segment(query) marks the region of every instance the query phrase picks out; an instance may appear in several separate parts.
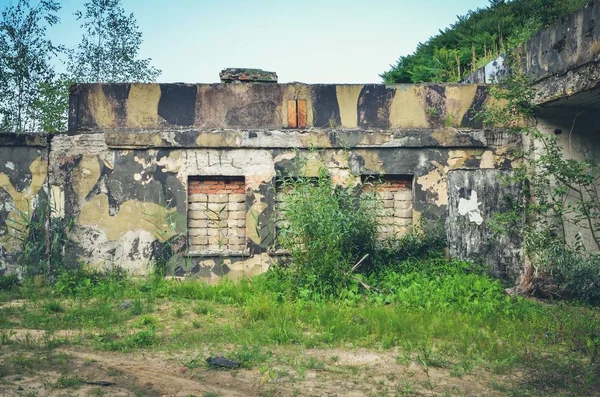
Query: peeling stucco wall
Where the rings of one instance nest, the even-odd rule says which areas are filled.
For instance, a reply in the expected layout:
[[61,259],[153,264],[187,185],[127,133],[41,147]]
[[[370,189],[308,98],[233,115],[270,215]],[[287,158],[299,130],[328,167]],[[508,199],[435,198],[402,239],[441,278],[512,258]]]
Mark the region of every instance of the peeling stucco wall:
[[21,251],[21,245],[19,239],[23,237],[24,225],[24,218],[32,214],[41,197],[48,197],[47,177],[48,173],[48,144],[45,136],[40,136],[21,134],[0,134],[0,276],[7,272],[17,272],[17,259]]
[[[80,85],[72,90],[69,135],[53,135],[49,149],[47,186],[58,208],[56,214],[74,220],[67,256],[96,266],[119,265],[136,274],[143,274],[166,247],[178,252],[167,268],[169,274],[179,276],[194,275],[211,281],[263,272],[277,257],[271,250],[275,224],[275,184],[278,175],[315,175],[320,165],[327,167],[337,185],[357,186],[365,175],[404,175],[414,181],[412,188],[412,221],[438,221],[446,217],[449,197],[447,176],[454,169],[509,169],[512,161],[506,148],[517,143],[499,143],[500,131],[484,131],[472,117],[488,100],[486,87],[476,85],[322,85],[253,83],[197,85],[171,84]],[[188,182],[190,178],[214,176],[243,177],[245,182],[245,249],[225,254],[187,251]],[[308,102],[306,128],[287,128],[287,103],[290,99]]]
[[487,265],[492,274],[504,280],[516,283],[520,279],[523,268],[522,233],[517,230],[511,230],[507,233],[498,234],[494,232],[493,223],[498,221],[497,216],[507,214],[515,210],[514,204],[518,204],[522,198],[522,191],[520,185],[509,181],[513,171],[507,170],[485,169],[476,170],[458,169],[448,173],[448,190],[449,196],[448,217],[446,221],[446,228],[450,255],[457,258],[473,260],[483,265]]

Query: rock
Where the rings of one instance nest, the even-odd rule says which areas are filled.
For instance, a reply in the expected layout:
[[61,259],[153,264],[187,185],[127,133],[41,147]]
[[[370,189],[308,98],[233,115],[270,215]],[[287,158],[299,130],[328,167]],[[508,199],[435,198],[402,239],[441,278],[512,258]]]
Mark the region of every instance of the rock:
[[127,309],[133,306],[133,305],[132,301],[128,300],[126,300],[122,302],[120,306],[124,309]]
[[507,288],[504,290],[504,294],[508,296],[518,295],[518,287],[510,287],[512,288]]
[[275,72],[265,71],[261,69],[235,68],[228,68],[220,71],[220,78],[222,82],[230,83],[231,82],[268,82],[277,83],[278,78]]
[[239,362],[229,360],[222,356],[218,356],[214,357],[210,357],[206,359],[206,362],[211,366],[232,369],[237,368],[241,366],[241,363]]

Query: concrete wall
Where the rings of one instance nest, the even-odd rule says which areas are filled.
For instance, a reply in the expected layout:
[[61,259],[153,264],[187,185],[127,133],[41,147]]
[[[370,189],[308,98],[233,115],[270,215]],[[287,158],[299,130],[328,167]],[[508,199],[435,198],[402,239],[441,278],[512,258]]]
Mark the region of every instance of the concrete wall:
[[[592,0],[584,7],[558,21],[536,34],[521,47],[513,52],[518,55],[522,69],[535,85],[534,100],[540,105],[557,101],[562,101],[561,105],[573,107],[585,103],[595,102],[598,95],[598,84],[600,80],[600,26],[597,22],[600,18],[600,1]],[[507,73],[502,55],[501,56],[474,72],[463,80],[464,83],[477,84],[499,82]],[[572,100],[571,97],[582,92],[589,92],[589,98]]]
[[[540,32],[530,39],[523,47],[522,65],[526,73],[536,82],[535,99],[538,104],[542,104],[568,98],[581,92],[596,90],[600,79],[600,26],[597,22],[600,18],[600,1],[595,0],[590,2],[584,7]],[[574,102],[565,106],[575,106]]]
[[472,73],[461,81],[461,83],[472,84],[492,84],[497,83],[503,79],[507,74],[507,69],[505,65],[504,55],[500,55]]
[[[474,85],[342,85],[323,85],[256,83],[242,84],[146,84],[82,85],[72,91],[69,129],[72,134],[128,130],[140,131],[165,130],[256,129],[280,129],[289,127],[289,101],[306,101],[306,127],[329,128],[393,129],[398,128],[436,128],[446,126],[472,128],[480,127],[482,123],[472,119],[476,111],[480,110],[487,97],[485,86]],[[179,144],[196,144],[211,145],[207,142],[188,140]],[[164,143],[155,140],[154,145]]]
[[[486,87],[474,85],[320,85],[255,83],[240,84],[185,85],[181,84],[83,85],[74,88],[71,101],[69,134],[52,137],[49,159],[48,189],[52,191],[60,214],[74,220],[68,256],[95,265],[117,264],[138,275],[147,272],[152,261],[167,251],[173,250],[176,254],[167,267],[171,275],[195,275],[211,280],[255,274],[266,270],[277,255],[272,249],[275,224],[277,175],[316,175],[319,166],[327,166],[336,184],[356,187],[366,175],[401,175],[412,180],[412,214],[413,221],[425,220],[438,221],[446,217],[448,200],[447,175],[451,169],[509,169],[512,163],[500,131],[484,131],[472,117],[487,102]],[[196,199],[189,197],[189,180],[218,176],[245,178],[245,243],[243,248],[221,252],[190,250],[188,243],[188,214]],[[302,128],[289,128],[290,121],[305,124]],[[289,111],[299,111],[295,117],[289,117]]]
[[[571,159],[579,161],[588,160],[596,164],[600,161],[600,130],[597,123],[600,112],[599,99],[600,91],[600,26],[597,22],[600,18],[600,1],[595,0],[590,2],[584,7],[539,33],[527,42],[523,49],[523,67],[535,82],[535,100],[541,107],[537,116],[538,122],[537,127],[546,134],[556,136],[566,159]],[[574,224],[571,217],[559,229],[569,243],[574,244],[577,234],[581,235],[583,243],[588,249],[597,250],[597,246],[593,241],[589,228]],[[567,197],[566,204],[577,202],[577,198],[571,200]]]
[[[587,160],[596,164],[600,163],[600,129],[597,121],[600,115],[600,26],[597,22],[600,18],[600,1],[594,0],[582,8],[535,35],[516,51],[520,58],[523,70],[533,82],[534,102],[541,107],[537,111],[535,127],[545,134],[558,137],[559,146],[567,159],[580,161]],[[598,250],[587,225],[574,224],[572,217],[561,225],[557,225],[557,230],[571,244],[575,244],[579,234],[586,249]],[[466,81],[471,82],[485,82],[487,70],[481,69],[472,74]],[[543,151],[540,142],[536,142],[537,150],[532,156],[539,156]],[[578,202],[578,197],[567,197],[566,205]],[[526,139],[524,143],[528,146],[533,144]]]
[[564,18],[538,33],[525,43],[523,47],[524,58],[523,63],[525,70],[536,82],[550,76],[562,74],[568,70],[578,68],[587,63],[598,61],[600,54],[600,49],[598,45],[600,41],[600,26],[596,23],[600,17],[600,1],[592,0],[584,7]]
[[483,265],[488,265],[490,273],[497,277],[517,284],[524,269],[522,242],[522,235],[518,228],[507,233],[497,234],[491,227],[497,215],[508,213],[514,210],[513,205],[520,204],[522,197],[522,189],[520,185],[508,182],[513,175],[511,170],[484,169],[474,170],[459,169],[450,171],[448,176],[449,206],[449,214],[446,222],[449,250],[452,257],[470,260]]
[[23,237],[23,220],[32,214],[41,196],[47,197],[48,149],[47,137],[38,135],[14,134],[0,134],[0,276],[7,272],[14,272],[18,270],[16,265],[18,257],[21,252],[21,245],[19,239]]

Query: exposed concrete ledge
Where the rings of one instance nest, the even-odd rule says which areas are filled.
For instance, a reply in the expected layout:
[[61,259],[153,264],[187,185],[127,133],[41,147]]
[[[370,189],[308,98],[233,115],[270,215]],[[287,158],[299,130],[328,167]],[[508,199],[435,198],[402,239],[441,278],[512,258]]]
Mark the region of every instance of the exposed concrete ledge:
[[47,147],[49,135],[45,134],[37,133],[14,133],[0,133],[0,146],[18,146],[41,147]]
[[535,85],[535,96],[534,100],[536,104],[545,104],[552,105],[552,102],[558,100],[569,97],[577,93],[597,88],[600,83],[600,62],[594,61],[583,65],[560,74],[550,76],[542,80],[538,81]]
[[[549,26],[532,37],[516,52],[520,54],[521,68],[531,81],[535,83],[535,102],[539,105],[581,107],[581,99],[573,100],[572,96],[577,93],[586,91],[596,88],[600,83],[600,24],[596,21],[600,20],[600,0],[592,0],[585,6]],[[503,62],[498,62],[501,56],[473,73],[462,82],[473,84],[488,83],[492,74],[501,79],[508,73],[503,68]],[[553,101],[565,99],[564,103],[557,104]],[[500,71],[494,66],[500,65]]]
[[445,128],[443,129],[405,129],[378,131],[355,129],[266,130],[184,130],[147,132],[133,131],[105,131],[105,140],[109,148],[137,149],[160,148],[262,148],[266,149],[279,148],[387,148],[464,147],[477,148],[488,147],[485,130]]
[[581,65],[598,60],[598,42],[600,38],[600,26],[597,22],[600,17],[600,1],[593,0],[583,7],[539,32],[527,41],[523,47],[524,56],[523,63],[523,70],[535,81],[543,80],[548,77],[560,75],[570,70],[576,69]]

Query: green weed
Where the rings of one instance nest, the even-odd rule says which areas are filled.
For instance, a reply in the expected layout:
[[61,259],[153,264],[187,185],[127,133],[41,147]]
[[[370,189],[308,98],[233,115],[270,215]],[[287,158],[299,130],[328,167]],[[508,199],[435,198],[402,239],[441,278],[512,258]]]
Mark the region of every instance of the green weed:
[[13,274],[8,274],[10,275],[6,275],[0,276],[0,290],[10,290],[15,288],[19,286],[19,281],[17,276]]
[[174,314],[174,317],[179,319],[183,317],[183,311],[181,307],[177,306],[174,311],[173,316]]
[[105,328],[111,325],[122,323],[134,315],[131,311],[115,309],[115,302],[106,297],[102,299],[86,300],[78,300],[72,301],[72,306],[66,308],[61,304],[57,304],[52,300],[42,303],[41,310],[30,309],[28,310],[21,310],[18,314],[20,318],[21,325],[27,328],[52,330],[59,329]]
[[206,366],[206,362],[205,359],[202,354],[200,354],[195,357],[189,360],[184,363],[184,366],[190,369],[193,369],[202,367]]
[[54,385],[54,387],[61,388],[77,388],[81,385],[81,381],[79,377],[76,375],[68,376],[70,375],[61,375]]
[[241,362],[243,366],[247,368],[251,368],[268,360],[273,354],[269,351],[263,351],[259,346],[255,346],[251,348],[247,345],[243,345],[238,349],[232,352],[231,357],[235,360]]
[[158,323],[158,319],[150,315],[144,315],[139,319],[138,324],[141,326],[148,326],[152,328],[155,328]]
[[309,357],[303,364],[306,369],[323,369],[325,368],[325,364],[320,360],[315,358],[316,357]]
[[214,312],[215,308],[211,303],[203,300],[197,302],[196,303],[193,309],[193,312],[199,315],[208,315]]
[[42,305],[42,310],[49,314],[62,313],[65,311],[60,302],[52,300],[50,300]]
[[10,318],[18,314],[16,308],[12,307],[2,307],[4,308],[0,308],[0,328],[5,329],[14,326],[14,322]]
[[154,330],[150,329],[150,330],[139,331],[133,335],[129,335],[123,338],[117,334],[111,333],[104,333],[96,338],[96,342],[97,346],[104,350],[113,351],[128,351],[134,349],[151,347],[157,342],[157,338],[155,335]]
[[36,204],[32,210],[23,211],[17,210],[18,216],[7,223],[7,227],[13,232],[9,236],[17,241],[21,249],[17,261],[26,276],[30,277],[41,275],[52,281],[60,272],[73,267],[64,254],[66,245],[68,241],[68,233],[74,225],[73,220],[66,218],[54,218],[51,223],[49,219],[56,210],[46,195],[41,194],[36,197]]
[[121,376],[123,375],[123,371],[113,368],[109,368],[107,371],[107,375],[110,377],[116,377]]

